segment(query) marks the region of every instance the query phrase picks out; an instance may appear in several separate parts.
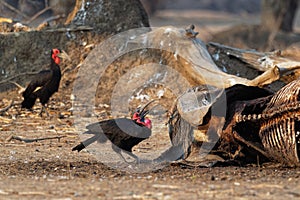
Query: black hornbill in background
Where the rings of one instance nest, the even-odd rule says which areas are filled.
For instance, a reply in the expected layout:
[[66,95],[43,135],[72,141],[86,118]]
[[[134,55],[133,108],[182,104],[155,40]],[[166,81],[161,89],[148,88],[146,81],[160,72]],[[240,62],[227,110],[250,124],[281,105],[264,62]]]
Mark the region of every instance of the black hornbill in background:
[[122,149],[124,153],[126,153],[135,159],[137,163],[140,163],[139,159],[136,155],[131,152],[133,147],[151,136],[151,132],[152,124],[150,119],[145,117],[151,109],[145,109],[155,100],[148,102],[145,106],[139,109],[139,107],[133,115],[131,119],[125,118],[120,118],[102,121],[90,124],[86,127],[89,130],[82,134],[93,134],[94,136],[82,142],[78,145],[73,148],[72,151],[80,151],[97,140],[100,143],[104,143],[109,139],[112,143],[112,149],[121,156],[124,161],[127,162],[121,153]]
[[49,100],[49,99],[54,93],[58,91],[59,86],[61,78],[61,71],[59,66],[61,59],[61,58],[65,58],[69,59],[69,57],[65,52],[58,49],[52,49],[51,52],[51,63],[49,67],[49,69],[43,70],[38,73],[29,84],[26,89],[23,93],[22,95],[24,98],[23,102],[21,103],[21,107],[24,108],[31,109],[34,105],[37,98],[39,98],[40,101],[42,105],[42,109],[40,113],[41,116],[43,114],[41,113],[45,110],[46,114],[49,115],[45,107],[45,105]]

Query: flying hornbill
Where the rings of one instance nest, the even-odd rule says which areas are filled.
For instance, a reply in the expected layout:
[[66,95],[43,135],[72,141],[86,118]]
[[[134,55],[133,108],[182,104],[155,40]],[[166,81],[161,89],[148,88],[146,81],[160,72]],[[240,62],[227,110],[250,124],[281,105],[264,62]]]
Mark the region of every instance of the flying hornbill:
[[136,155],[131,152],[133,147],[151,136],[151,132],[152,124],[150,119],[146,117],[150,109],[145,109],[155,100],[152,100],[146,104],[143,108],[136,110],[131,119],[125,118],[120,118],[102,121],[88,125],[86,128],[89,130],[82,134],[94,134],[94,136],[82,142],[78,145],[73,148],[72,151],[80,151],[97,140],[100,143],[104,143],[109,139],[112,143],[112,149],[121,156],[124,161],[127,162],[121,153],[122,150],[129,155],[135,159],[137,163],[139,163],[139,159]]
[[26,89],[23,93],[22,95],[24,98],[23,102],[21,103],[21,107],[24,108],[31,109],[34,105],[37,98],[39,98],[42,105],[42,109],[40,113],[41,116],[43,114],[42,113],[45,109],[46,114],[49,115],[45,107],[45,105],[49,100],[49,99],[54,93],[58,91],[59,85],[61,78],[61,71],[59,66],[61,59],[61,58],[65,58],[69,59],[68,55],[65,52],[58,49],[52,49],[51,52],[51,63],[49,69],[43,70],[38,73],[29,84]]

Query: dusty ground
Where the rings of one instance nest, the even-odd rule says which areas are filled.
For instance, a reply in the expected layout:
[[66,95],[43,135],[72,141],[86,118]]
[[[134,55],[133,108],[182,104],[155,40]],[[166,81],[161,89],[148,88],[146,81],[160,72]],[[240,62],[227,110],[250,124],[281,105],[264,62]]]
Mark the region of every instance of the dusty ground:
[[[34,112],[22,111],[16,106],[0,117],[0,150],[2,154],[0,161],[0,199],[127,199],[204,199],[208,198],[221,199],[279,199],[290,198],[295,199],[300,198],[300,168],[285,168],[275,165],[263,165],[216,167],[211,168],[193,167],[180,164],[168,164],[161,168],[144,173],[133,173],[135,165],[125,167],[129,169],[123,168],[114,169],[104,164],[92,155],[84,151],[79,153],[70,151],[80,140],[74,124],[74,117],[69,110],[71,108],[70,97],[72,87],[66,84],[68,77],[63,77],[63,88],[51,98],[49,109],[52,117],[46,118],[37,117],[40,107],[38,103],[34,108]],[[166,127],[154,123],[155,132],[149,140],[144,142],[135,149],[134,153],[143,158],[147,158],[150,152],[167,147],[169,144]],[[60,139],[51,139],[30,143],[22,142],[11,138],[12,135],[27,138],[38,138],[64,136]],[[16,98],[16,102],[21,102],[21,97],[15,91],[1,93],[1,108],[8,103],[4,99]],[[114,160],[112,166],[120,166],[118,160]],[[179,19],[186,24],[190,23],[184,17]],[[154,116],[154,120],[160,120],[159,116]],[[69,73],[70,77],[75,75]],[[218,27],[223,27],[224,23]]]
[[[267,199],[300,198],[300,171],[296,168],[284,168],[272,165],[240,167],[236,166],[207,168],[195,167],[190,167],[178,164],[172,164],[160,169],[144,173],[133,173],[111,168],[101,163],[101,160],[97,159],[87,152],[72,152],[71,148],[81,140],[72,125],[73,117],[66,115],[64,119],[57,119],[59,111],[62,106],[58,106],[58,110],[51,109],[52,119],[42,119],[35,114],[22,111],[22,115],[11,121],[1,121],[0,147],[2,154],[0,161],[0,199],[7,199],[112,199],[204,199],[208,198],[223,199],[228,199],[233,197],[237,199]],[[27,143],[8,138],[12,135],[27,138],[37,138],[63,136],[63,138]],[[146,152],[155,149],[155,142],[148,141],[134,150],[137,155],[143,156],[143,147],[151,145]],[[155,140],[164,140],[163,135],[156,135]]]

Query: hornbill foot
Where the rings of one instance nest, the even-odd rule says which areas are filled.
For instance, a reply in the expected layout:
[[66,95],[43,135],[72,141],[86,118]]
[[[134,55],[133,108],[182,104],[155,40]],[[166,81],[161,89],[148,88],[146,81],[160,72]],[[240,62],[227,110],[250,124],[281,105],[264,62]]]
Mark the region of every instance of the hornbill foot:
[[124,156],[120,153],[118,153],[123,160],[128,164],[137,163],[135,164],[140,164],[140,160],[139,157],[134,154],[130,152],[125,151],[123,151],[131,157],[135,159],[134,161],[130,161],[130,162],[126,160]]

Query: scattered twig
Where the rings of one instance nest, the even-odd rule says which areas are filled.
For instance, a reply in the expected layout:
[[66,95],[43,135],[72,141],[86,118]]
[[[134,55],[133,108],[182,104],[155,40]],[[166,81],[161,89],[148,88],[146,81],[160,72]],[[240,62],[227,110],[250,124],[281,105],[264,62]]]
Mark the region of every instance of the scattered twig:
[[19,88],[18,93],[19,94],[23,93],[25,91],[25,87],[22,86],[16,82],[12,81],[8,81],[13,84]]
[[[70,66],[65,68],[64,68],[61,73],[63,75],[64,75],[66,71],[70,70],[73,71],[72,66]],[[76,69],[75,67],[74,70]]]
[[15,140],[21,141],[26,143],[39,142],[37,141],[47,140],[56,139],[60,140],[62,138],[67,136],[56,136],[52,137],[36,138],[31,139],[25,138],[24,138],[17,136],[11,136],[5,140],[8,142],[14,139]]
[[93,43],[88,45],[87,45],[83,48],[85,49],[94,48],[95,46],[95,44]]
[[19,89],[23,89],[25,88],[16,82],[12,81],[8,81],[8,82],[13,84],[19,88]]
[[13,120],[9,118],[7,118],[0,116],[0,119],[1,123],[9,124],[13,122]]
[[265,183],[261,184],[256,184],[250,187],[254,189],[255,187],[255,189],[260,188],[266,189],[267,188],[273,188],[282,189],[285,187],[282,185],[274,184],[270,184]]
[[0,113],[8,111],[14,104],[15,106],[14,101],[15,100],[11,100],[11,102],[8,106],[1,109],[0,108]]
[[19,191],[16,193],[19,195],[29,196],[30,195],[36,195],[47,196],[50,194],[44,193],[46,192],[32,191],[21,191],[23,192]]
[[181,187],[174,185],[166,185],[158,184],[154,184],[151,186],[155,188],[168,189],[178,189]]
[[8,18],[0,17],[0,23],[11,23],[14,21],[12,19]]

